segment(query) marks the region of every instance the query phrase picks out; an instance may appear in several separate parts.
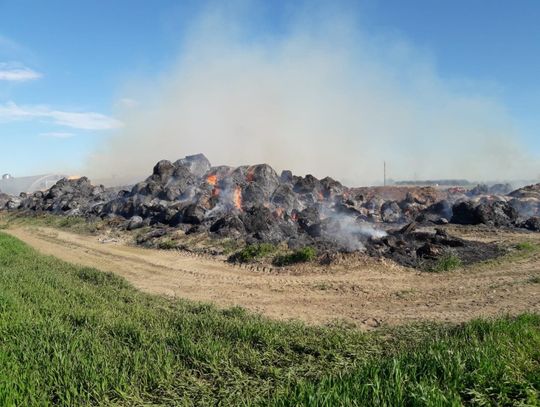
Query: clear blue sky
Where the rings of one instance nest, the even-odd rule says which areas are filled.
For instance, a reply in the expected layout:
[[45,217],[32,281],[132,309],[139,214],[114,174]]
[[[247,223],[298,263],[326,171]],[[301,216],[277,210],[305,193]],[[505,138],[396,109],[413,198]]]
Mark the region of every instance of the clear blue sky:
[[[115,104],[122,98],[121,92],[126,79],[147,75],[156,76],[165,71],[178,59],[186,26],[202,9],[210,6],[201,1],[137,0],[47,0],[0,0],[0,171],[21,175],[58,170],[75,171],[93,149],[121,125],[114,117]],[[365,31],[375,36],[397,35],[432,57],[439,75],[450,80],[483,82],[488,92],[494,93],[510,113],[519,134],[533,152],[540,153],[540,19],[540,0],[454,0],[450,1],[416,0],[367,0],[355,2],[343,2],[343,7],[356,17]],[[288,16],[295,7],[290,2],[260,1],[250,35],[279,35]],[[308,6],[316,8],[321,2],[306,2]]]

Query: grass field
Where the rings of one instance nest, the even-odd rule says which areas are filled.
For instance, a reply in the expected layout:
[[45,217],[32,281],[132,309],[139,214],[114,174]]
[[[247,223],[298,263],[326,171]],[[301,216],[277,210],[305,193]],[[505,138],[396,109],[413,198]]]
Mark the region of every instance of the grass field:
[[482,406],[540,406],[540,315],[531,315],[487,321],[475,321],[459,326],[429,324],[389,329],[374,333],[362,333],[347,326],[311,327],[298,323],[274,322],[237,308],[219,310],[209,305],[170,300],[140,293],[116,276],[91,269],[74,266],[37,253],[16,239],[0,233],[0,405],[30,406],[63,405],[210,405],[237,406],[249,405],[280,406],[456,406],[464,404]]
[[45,213],[22,214],[15,212],[7,213],[3,211],[0,215],[0,230],[8,227],[17,225],[18,226],[26,225],[52,227],[63,229],[82,234],[94,234],[105,226],[103,220],[96,220],[91,222],[82,217],[74,216],[61,216],[45,212]]

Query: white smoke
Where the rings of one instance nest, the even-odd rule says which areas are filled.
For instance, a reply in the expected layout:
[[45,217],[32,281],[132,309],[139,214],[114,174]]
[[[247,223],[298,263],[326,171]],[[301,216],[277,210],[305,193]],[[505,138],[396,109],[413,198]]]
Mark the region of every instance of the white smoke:
[[330,219],[333,225],[325,229],[324,233],[324,237],[337,243],[339,247],[348,251],[356,251],[365,249],[363,242],[371,238],[381,238],[388,235],[386,231],[378,228],[372,223],[359,221],[356,216],[352,214],[342,213],[336,210],[329,201],[322,202],[319,210],[322,219]]
[[118,115],[125,124],[92,157],[88,171],[92,177],[148,173],[155,162],[164,158],[174,160],[187,154],[204,152],[213,164],[239,165],[265,162],[279,169],[290,169],[299,174],[311,173],[320,177],[328,175],[353,185],[381,181],[383,160],[388,161],[389,177],[399,179],[416,178],[530,179],[540,173],[538,162],[520,145],[510,117],[501,103],[494,98],[483,96],[469,84],[466,88],[441,78],[431,60],[405,41],[371,36],[343,13],[299,13],[283,34],[270,37],[255,36],[246,28],[249,14],[229,10],[204,13],[188,30],[178,62],[170,71],[156,78],[141,79],[125,85],[123,97],[136,101],[121,109]]

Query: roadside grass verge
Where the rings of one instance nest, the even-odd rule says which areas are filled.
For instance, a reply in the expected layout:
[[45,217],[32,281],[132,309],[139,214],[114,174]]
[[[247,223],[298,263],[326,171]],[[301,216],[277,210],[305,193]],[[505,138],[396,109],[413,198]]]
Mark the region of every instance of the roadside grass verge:
[[317,255],[317,251],[313,247],[307,246],[290,253],[276,256],[272,261],[273,265],[280,267],[300,263],[307,262],[311,261],[315,259]]
[[47,213],[26,213],[4,212],[0,214],[0,229],[5,229],[11,226],[37,226],[57,228],[68,230],[75,233],[84,234],[94,234],[104,227],[104,222],[99,219],[91,221],[81,216],[63,216]]
[[307,405],[320,406],[468,406],[540,406],[540,345],[539,316],[525,315],[513,320],[507,318],[493,321],[474,321],[436,333],[432,339],[416,342],[413,346],[399,345],[397,350],[388,355],[367,360],[355,373],[326,377],[317,383],[304,382],[284,397],[277,398],[274,405],[285,406]]
[[119,237],[130,239],[134,245],[138,245],[166,250],[186,250],[191,252],[222,255],[229,255],[239,249],[240,243],[236,240],[228,238],[212,238],[204,234],[197,234],[187,235],[183,232],[177,231],[171,231],[164,236],[149,240],[149,244],[139,243],[137,240],[154,229],[148,226],[129,231],[118,228],[118,221],[106,220],[97,218],[91,219],[80,216],[65,216],[49,213],[10,212],[0,211],[0,230],[12,227],[23,226],[47,227],[64,230],[81,235],[96,235],[104,232],[109,236]]
[[540,246],[536,243],[525,241],[526,242],[521,242],[516,245],[515,247],[518,251],[527,253],[536,252],[540,250]]
[[220,310],[210,305],[153,296],[139,292],[116,275],[73,265],[39,254],[15,238],[0,233],[0,405],[41,406],[116,405],[331,406],[538,405],[540,388],[540,316],[531,314],[488,321],[478,321],[456,326],[426,324],[390,329],[376,333],[365,333],[346,327],[312,327],[296,322],[275,322],[237,308]]
[[437,273],[446,272],[457,269],[462,267],[462,262],[460,258],[456,254],[452,253],[446,253],[430,268],[426,271]]
[[257,244],[251,244],[246,246],[228,257],[228,262],[241,263],[245,263],[260,259],[265,257],[273,253],[277,250],[276,246],[270,243],[259,243]]

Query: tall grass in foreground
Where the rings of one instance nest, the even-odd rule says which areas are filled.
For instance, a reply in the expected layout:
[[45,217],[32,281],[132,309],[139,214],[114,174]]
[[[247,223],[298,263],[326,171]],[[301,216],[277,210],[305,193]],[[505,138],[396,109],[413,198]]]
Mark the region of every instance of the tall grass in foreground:
[[140,293],[116,276],[92,269],[74,266],[50,257],[41,256],[16,239],[0,234],[0,405],[32,406],[63,405],[214,405],[340,406],[497,405],[538,405],[540,386],[540,316],[524,315],[515,319],[505,318],[490,322],[478,321],[459,326],[425,325],[396,329],[380,334],[363,334],[355,330],[337,327],[308,327],[302,324],[273,322],[236,308],[220,310],[208,305],[169,300]]

